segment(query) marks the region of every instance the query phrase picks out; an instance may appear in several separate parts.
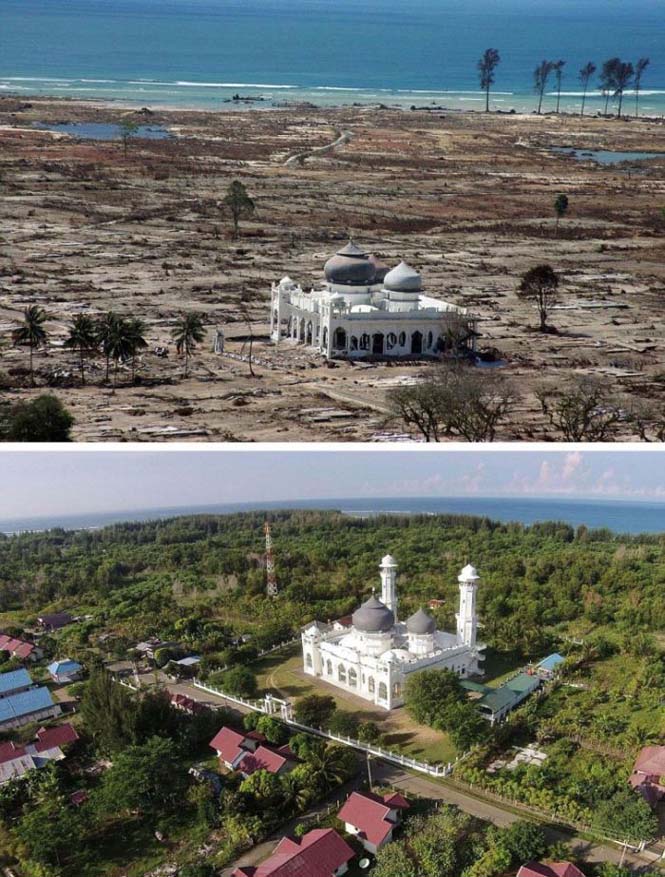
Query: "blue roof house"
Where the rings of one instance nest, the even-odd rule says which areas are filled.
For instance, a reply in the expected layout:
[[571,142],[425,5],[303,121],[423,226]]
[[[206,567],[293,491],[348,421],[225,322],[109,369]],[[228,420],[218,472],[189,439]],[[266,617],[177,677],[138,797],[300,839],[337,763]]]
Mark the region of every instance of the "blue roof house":
[[65,684],[76,681],[81,678],[83,669],[79,663],[70,659],[52,662],[47,668],[49,673],[54,681],[61,684]]
[[24,669],[17,670],[0,674],[0,700],[13,694],[28,690],[33,684],[29,673]]
[[42,721],[48,718],[58,716],[61,712],[60,706],[54,703],[49,690],[42,686],[12,694],[0,699],[0,730],[18,727],[33,722]]
[[554,653],[542,660],[536,667],[536,671],[540,677],[548,679],[555,675],[560,666],[565,660],[560,654]]

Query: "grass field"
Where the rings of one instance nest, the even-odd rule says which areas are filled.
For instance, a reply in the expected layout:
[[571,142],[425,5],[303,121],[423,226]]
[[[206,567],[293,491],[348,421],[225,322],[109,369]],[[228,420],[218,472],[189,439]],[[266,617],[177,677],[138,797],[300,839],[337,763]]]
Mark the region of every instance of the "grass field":
[[387,712],[371,705],[359,697],[344,692],[324,682],[305,675],[302,669],[302,659],[298,647],[290,652],[275,653],[253,664],[257,677],[259,691],[291,699],[298,698],[310,694],[328,694],[334,697],[338,709],[354,713],[361,720],[372,720],[378,724],[384,737],[385,746],[428,762],[447,762],[455,759],[456,751],[448,735],[415,723],[404,708]]

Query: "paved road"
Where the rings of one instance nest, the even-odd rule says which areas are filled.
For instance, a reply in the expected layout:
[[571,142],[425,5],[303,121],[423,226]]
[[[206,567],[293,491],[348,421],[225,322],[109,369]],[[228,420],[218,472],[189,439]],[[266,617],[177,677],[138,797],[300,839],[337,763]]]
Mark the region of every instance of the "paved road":
[[[373,768],[375,782],[389,784],[410,793],[455,805],[465,812],[501,827],[506,827],[524,817],[501,807],[492,801],[475,797],[458,788],[407,772],[396,766],[381,762],[376,762]],[[616,847],[589,841],[579,837],[563,829],[548,827],[547,831],[550,841],[563,841],[569,844],[578,856],[590,862],[607,862],[620,863],[623,851]],[[627,852],[623,859],[623,864],[638,872],[642,870],[652,870],[657,858],[647,851],[643,856]]]

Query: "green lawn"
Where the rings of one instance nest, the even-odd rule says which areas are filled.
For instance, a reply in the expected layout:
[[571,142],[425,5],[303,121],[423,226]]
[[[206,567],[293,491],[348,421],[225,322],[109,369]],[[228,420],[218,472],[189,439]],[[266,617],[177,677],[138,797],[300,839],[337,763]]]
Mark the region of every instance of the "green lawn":
[[275,653],[255,663],[253,667],[257,674],[258,685],[260,692],[296,698],[311,694],[328,694],[333,696],[339,709],[354,713],[362,720],[376,721],[384,735],[385,747],[431,763],[452,761],[455,757],[455,749],[448,735],[418,724],[412,720],[404,708],[386,712],[353,695],[344,692],[324,682],[305,675],[302,669],[302,658],[298,649],[296,654]]

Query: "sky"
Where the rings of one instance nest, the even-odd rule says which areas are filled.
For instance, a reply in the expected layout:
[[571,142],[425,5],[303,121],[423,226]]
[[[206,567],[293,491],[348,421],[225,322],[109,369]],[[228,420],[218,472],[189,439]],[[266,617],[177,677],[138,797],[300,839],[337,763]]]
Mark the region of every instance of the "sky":
[[381,445],[374,449],[268,449],[173,449],[141,451],[99,450],[93,447],[84,451],[0,451],[0,519],[171,508],[211,504],[269,502],[282,500],[391,497],[550,497],[577,499],[616,499],[665,503],[665,451],[640,448],[636,450],[461,450],[421,447],[396,450]]

